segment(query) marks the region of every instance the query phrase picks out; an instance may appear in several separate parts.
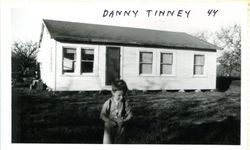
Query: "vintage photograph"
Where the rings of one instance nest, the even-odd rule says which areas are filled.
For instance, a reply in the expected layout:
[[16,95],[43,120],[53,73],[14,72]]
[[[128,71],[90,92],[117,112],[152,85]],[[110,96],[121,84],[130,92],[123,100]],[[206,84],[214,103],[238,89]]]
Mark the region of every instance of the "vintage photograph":
[[89,3],[89,5],[71,5],[56,9],[50,7],[46,9],[34,8],[11,8],[11,27],[12,31],[11,48],[11,142],[15,143],[102,144],[152,144],[233,145],[241,145],[241,79],[242,21],[241,15],[245,11],[240,5],[228,3],[219,3],[213,7],[204,4],[194,5],[187,4],[182,6],[161,4],[149,5],[123,5],[123,7],[116,5],[96,5],[96,3]]

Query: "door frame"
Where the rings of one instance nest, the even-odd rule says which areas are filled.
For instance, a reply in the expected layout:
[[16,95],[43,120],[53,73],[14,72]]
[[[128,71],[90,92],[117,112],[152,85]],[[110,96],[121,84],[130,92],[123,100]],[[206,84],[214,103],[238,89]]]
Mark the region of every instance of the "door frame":
[[107,85],[106,83],[106,79],[107,73],[106,75],[107,67],[107,48],[110,47],[115,47],[120,48],[120,79],[124,78],[123,77],[123,67],[122,69],[123,65],[123,52],[124,54],[123,50],[124,52],[124,48],[123,46],[109,45],[107,46],[105,46],[105,69],[104,76],[104,80],[103,84],[104,82],[104,87],[108,87],[108,90],[111,86],[112,85]]

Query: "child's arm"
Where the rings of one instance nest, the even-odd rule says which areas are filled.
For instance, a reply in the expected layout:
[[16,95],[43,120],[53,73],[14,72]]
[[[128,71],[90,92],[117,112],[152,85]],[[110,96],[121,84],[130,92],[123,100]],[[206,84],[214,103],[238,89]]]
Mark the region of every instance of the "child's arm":
[[118,126],[122,126],[126,124],[132,117],[132,113],[129,113],[125,118],[118,120],[117,121]]
[[103,105],[100,115],[100,117],[104,122],[109,124],[113,126],[116,126],[117,124],[115,121],[108,117],[108,113],[109,101],[106,101]]
[[133,115],[132,114],[131,107],[128,103],[127,100],[125,104],[126,116],[125,114],[126,118],[125,116],[124,121],[125,122],[129,121],[132,117]]
[[114,120],[106,116],[106,115],[102,113],[101,112],[100,117],[104,122],[109,124],[113,126],[116,126],[117,124]]
[[127,105],[125,107],[126,113],[124,118],[120,120],[118,120],[118,125],[121,126],[124,124],[125,124],[131,119],[133,115],[132,114],[131,108],[126,101],[125,105]]
[[127,117],[123,119],[123,122],[125,122],[129,121],[132,117],[132,113],[130,112],[131,113],[127,114]]

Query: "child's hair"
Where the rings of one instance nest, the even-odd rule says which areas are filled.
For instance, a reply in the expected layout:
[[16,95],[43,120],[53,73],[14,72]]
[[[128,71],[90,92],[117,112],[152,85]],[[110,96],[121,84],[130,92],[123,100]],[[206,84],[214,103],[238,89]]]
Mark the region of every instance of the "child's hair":
[[123,91],[124,92],[124,96],[125,95],[128,89],[127,86],[126,82],[123,80],[114,80],[116,81],[112,82],[112,91],[114,92],[119,91]]

